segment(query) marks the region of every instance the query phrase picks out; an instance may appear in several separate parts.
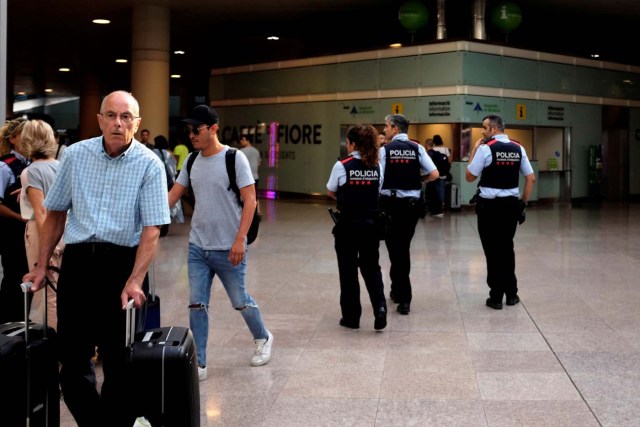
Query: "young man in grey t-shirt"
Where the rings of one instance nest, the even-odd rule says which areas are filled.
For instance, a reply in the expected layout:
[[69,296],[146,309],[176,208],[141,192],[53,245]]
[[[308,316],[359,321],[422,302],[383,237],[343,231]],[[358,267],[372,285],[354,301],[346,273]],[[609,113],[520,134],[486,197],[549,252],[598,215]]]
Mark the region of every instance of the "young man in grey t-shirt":
[[169,206],[173,206],[187,190],[191,184],[196,201],[192,218],[189,242],[188,262],[190,293],[190,324],[196,344],[199,376],[200,380],[207,378],[206,351],[208,335],[208,309],[213,278],[217,274],[225,289],[234,308],[240,312],[253,336],[256,347],[251,362],[252,367],[267,364],[271,358],[273,336],[266,328],[257,304],[245,289],[246,251],[246,238],[257,204],[253,177],[246,156],[239,150],[235,157],[236,180],[243,203],[243,209],[239,206],[235,194],[231,189],[226,169],[225,156],[229,147],[220,143],[217,133],[219,127],[217,112],[206,105],[198,105],[184,121],[187,125],[191,141],[195,149],[189,156],[197,156],[190,171],[184,166],[169,194]]

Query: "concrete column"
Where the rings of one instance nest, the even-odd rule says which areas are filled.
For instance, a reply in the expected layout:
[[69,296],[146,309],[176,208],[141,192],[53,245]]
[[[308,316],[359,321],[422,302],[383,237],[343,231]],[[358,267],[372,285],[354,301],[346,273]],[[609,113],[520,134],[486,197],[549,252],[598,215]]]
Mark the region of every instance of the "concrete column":
[[152,138],[161,134],[169,138],[169,116],[170,52],[170,9],[166,6],[155,4],[144,4],[133,7],[133,30],[131,60],[131,91],[140,104],[140,113],[142,120],[139,130],[149,129]]
[[101,133],[98,122],[97,115],[100,111],[101,101],[101,93],[99,79],[93,74],[85,74],[82,79],[81,91],[79,103],[79,137],[81,140],[101,135]]

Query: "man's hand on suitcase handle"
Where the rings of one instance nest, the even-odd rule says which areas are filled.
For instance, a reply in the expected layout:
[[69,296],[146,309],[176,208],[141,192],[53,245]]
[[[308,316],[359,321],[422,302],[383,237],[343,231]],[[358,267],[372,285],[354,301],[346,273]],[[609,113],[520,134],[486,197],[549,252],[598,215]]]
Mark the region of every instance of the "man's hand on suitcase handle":
[[24,283],[32,283],[28,290],[33,293],[39,291],[45,284],[46,268],[43,272],[42,270],[36,267],[35,269],[24,275],[22,279]]
[[129,299],[133,299],[135,308],[140,309],[145,302],[146,298],[143,290],[142,289],[142,283],[138,283],[130,278],[129,278],[121,294],[122,309],[125,310]]

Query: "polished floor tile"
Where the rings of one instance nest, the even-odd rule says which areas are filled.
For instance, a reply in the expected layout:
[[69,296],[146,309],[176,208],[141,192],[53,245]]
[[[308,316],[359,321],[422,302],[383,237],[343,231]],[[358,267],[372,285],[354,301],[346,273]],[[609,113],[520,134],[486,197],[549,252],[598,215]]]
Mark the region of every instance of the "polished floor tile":
[[[272,362],[259,368],[249,366],[254,343],[239,313],[232,308],[218,278],[213,281],[208,349],[209,378],[201,383],[201,418],[203,426],[584,426],[640,426],[640,331],[640,205],[615,204],[578,208],[559,205],[541,205],[528,208],[526,223],[518,227],[515,241],[520,304],[497,311],[487,308],[486,266],[472,209],[420,221],[411,246],[413,297],[410,316],[400,316],[389,298],[388,326],[382,331],[374,331],[372,310],[363,283],[361,289],[362,315],[358,331],[340,327],[339,287],[328,202],[303,200],[260,201],[263,215],[259,238],[248,249],[247,288],[260,306],[267,326],[275,336]],[[160,245],[153,269],[158,293],[162,298],[162,325],[188,325],[188,285],[186,259],[188,224],[174,224]],[[384,243],[380,244],[380,258],[387,297],[389,290],[389,261]],[[63,407],[63,427],[76,425]]]

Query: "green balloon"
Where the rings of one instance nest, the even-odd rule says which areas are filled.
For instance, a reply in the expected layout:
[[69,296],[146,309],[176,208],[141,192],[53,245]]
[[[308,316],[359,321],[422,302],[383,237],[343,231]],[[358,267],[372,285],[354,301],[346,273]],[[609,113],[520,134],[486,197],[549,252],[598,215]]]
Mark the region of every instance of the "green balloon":
[[492,11],[491,18],[493,25],[503,33],[508,33],[516,29],[522,23],[522,12],[520,7],[515,3],[508,1],[499,3]]
[[400,7],[398,15],[398,19],[403,27],[410,32],[415,32],[425,26],[428,20],[428,9],[424,4],[416,0],[409,0]]

